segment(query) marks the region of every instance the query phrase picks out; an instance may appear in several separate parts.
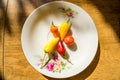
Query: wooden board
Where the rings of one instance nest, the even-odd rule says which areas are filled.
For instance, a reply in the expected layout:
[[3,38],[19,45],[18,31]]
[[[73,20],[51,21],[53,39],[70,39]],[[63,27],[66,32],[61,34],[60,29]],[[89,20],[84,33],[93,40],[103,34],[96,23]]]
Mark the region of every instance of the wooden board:
[[[119,5],[119,1],[117,0],[112,1],[108,0],[104,1],[98,0],[94,1],[90,0],[65,0],[76,4],[84,9],[92,18],[96,26],[98,33],[99,39],[99,43],[98,50],[96,56],[93,61],[89,66],[87,69],[86,69],[81,73],[73,77],[69,78],[69,80],[115,80],[120,80],[120,55],[120,24],[119,20],[120,18]],[[5,80],[54,80],[54,79],[44,76],[35,70],[27,61],[23,53],[21,46],[21,31],[24,23],[26,19],[33,10],[39,6],[45,3],[51,1],[55,1],[53,0],[9,0],[8,3],[7,9],[7,13],[5,19],[5,35],[3,36],[0,36],[1,40],[2,40],[4,36],[4,75]],[[0,52],[2,52],[3,47],[0,47]],[[1,32],[3,31],[1,27],[0,28]],[[0,44],[3,44],[3,43],[0,42]],[[0,65],[2,65],[1,62]],[[68,79],[63,79],[66,80]],[[1,18],[0,20],[1,22]]]

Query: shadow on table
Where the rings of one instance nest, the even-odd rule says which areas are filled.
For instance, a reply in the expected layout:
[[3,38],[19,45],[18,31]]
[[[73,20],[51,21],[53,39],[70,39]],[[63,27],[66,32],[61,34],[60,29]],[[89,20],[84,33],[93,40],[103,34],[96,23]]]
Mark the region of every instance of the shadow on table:
[[99,11],[100,9],[100,11],[104,17],[105,21],[111,25],[117,36],[120,43],[120,0],[103,0],[105,1],[101,0],[89,0],[91,4],[95,5],[98,9]]
[[[95,5],[100,11],[103,15],[106,22],[107,22],[111,25],[113,29],[116,33],[117,36],[120,42],[120,0],[103,0],[105,1],[101,0],[88,0],[90,3],[91,4]],[[88,67],[88,68],[84,70],[84,71],[77,75],[73,77],[67,79],[73,80],[75,78],[80,79],[81,77],[81,80],[85,79],[86,78],[93,72],[97,65],[99,60],[100,52],[100,43],[98,49],[98,50],[96,55],[93,61]],[[4,23],[6,24],[4,26],[0,26],[0,33],[1,31],[1,27],[5,27],[5,28],[8,33],[9,34],[13,33],[12,32],[9,20],[9,15],[5,14],[5,9],[6,5],[4,5],[4,0],[0,0],[0,10],[6,15],[4,15],[1,17],[6,16],[5,18],[6,18]],[[21,30],[22,28],[22,26],[24,22],[28,15],[25,14],[25,10],[23,4],[24,3],[20,1],[22,0],[19,0],[18,3],[19,6],[20,4],[19,9],[19,17],[18,15],[19,20],[19,24],[21,24],[20,27]],[[31,4],[36,7],[41,6],[39,5],[52,1],[56,1],[54,0],[29,0],[30,4]],[[50,78],[49,78],[47,79],[54,80]],[[36,1],[38,2],[35,2]],[[24,16],[21,16],[22,15]]]
[[4,76],[1,74],[3,74],[0,70],[0,80],[5,80]]
[[[92,4],[96,6],[100,11],[103,15],[105,17],[103,17],[107,23],[109,23],[111,25],[117,36],[119,41],[120,41],[120,7],[119,3],[120,5],[120,0],[103,0],[105,1],[99,0],[88,0],[86,1],[90,3],[87,4]],[[20,25],[20,29],[22,29],[22,27],[28,15],[26,15],[25,10],[25,6],[23,4],[24,1],[19,0],[16,5],[19,5],[19,9],[18,12],[19,10],[18,16],[19,22],[18,22]],[[48,2],[53,1],[57,1],[55,0],[28,0],[30,4],[34,6],[34,8],[36,8],[41,5]],[[10,22],[9,18],[10,16],[6,14],[5,24],[5,28],[9,35],[10,34],[11,36],[12,32],[11,26],[9,20]],[[3,9],[5,9],[5,5],[3,4],[3,0],[0,0],[0,9],[2,9],[4,11]],[[75,0],[78,2],[85,2],[83,1],[79,1]],[[72,3],[72,0],[68,0],[66,1],[71,1]],[[7,0],[9,1],[11,0]]]
[[[10,16],[12,15],[9,15],[8,10],[9,5],[10,1],[11,0],[5,0],[7,1],[1,0],[0,1],[0,23],[1,21],[0,28],[0,33],[1,31],[1,30],[5,29],[5,31],[10,35],[8,36],[12,36],[13,32],[12,27],[10,20]],[[17,5],[19,6],[15,8],[18,9],[18,16],[15,17],[18,18],[18,22],[20,26],[21,27],[19,27],[21,31],[23,26],[23,25],[26,19],[29,15],[26,14],[26,8],[24,8],[28,5],[24,5],[25,1],[20,0],[16,1],[17,2],[13,5]],[[43,4],[54,0],[28,0],[28,4],[30,4],[35,8],[36,8]]]
[[[92,62],[91,63],[85,70],[78,74],[74,76],[69,78],[61,79],[59,80],[68,80],[66,79],[71,80],[84,80],[92,74],[92,73],[95,69],[99,61],[100,55],[100,44],[98,42],[98,48],[95,56]],[[58,80],[60,79],[56,79],[45,76],[48,80]]]

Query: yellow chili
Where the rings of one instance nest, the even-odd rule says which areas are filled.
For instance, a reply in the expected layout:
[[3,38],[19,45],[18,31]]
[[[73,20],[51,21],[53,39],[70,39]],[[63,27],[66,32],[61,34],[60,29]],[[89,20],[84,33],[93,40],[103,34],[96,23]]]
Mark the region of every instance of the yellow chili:
[[[44,51],[45,52],[43,57],[43,61],[41,65],[41,70],[51,59],[50,56],[53,52],[57,44],[58,44],[59,38],[58,37],[53,39],[54,39],[47,43],[44,48]],[[48,61],[44,64],[44,60],[45,60],[46,54],[48,54],[49,58]],[[44,64],[44,65],[43,64]]]
[[60,27],[60,34],[61,40],[63,40],[67,33],[70,27],[70,24],[67,22],[63,22],[61,26]]
[[51,53],[55,48],[59,40],[58,36],[57,38],[55,38],[46,44],[44,48],[44,52],[47,53]]

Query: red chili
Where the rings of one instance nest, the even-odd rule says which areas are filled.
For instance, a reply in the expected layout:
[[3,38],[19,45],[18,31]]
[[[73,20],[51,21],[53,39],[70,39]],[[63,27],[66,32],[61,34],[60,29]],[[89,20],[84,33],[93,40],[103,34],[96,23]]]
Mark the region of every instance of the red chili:
[[60,39],[57,46],[57,50],[59,54],[65,54],[66,50],[63,44],[63,41],[61,40]]

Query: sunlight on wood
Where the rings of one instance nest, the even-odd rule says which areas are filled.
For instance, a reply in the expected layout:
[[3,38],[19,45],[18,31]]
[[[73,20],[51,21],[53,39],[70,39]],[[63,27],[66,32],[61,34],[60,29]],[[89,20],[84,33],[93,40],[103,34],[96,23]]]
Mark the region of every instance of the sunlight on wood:
[[[24,55],[21,46],[21,31],[24,23],[27,18],[35,8],[43,4],[44,3],[53,0],[35,0],[30,2],[30,0],[6,0],[2,0],[5,9],[7,2],[8,1],[7,12],[6,16],[4,15],[3,8],[0,8],[0,33],[3,28],[1,27],[5,27],[5,35],[1,37],[1,32],[0,35],[0,39],[3,39],[4,36],[4,55],[5,63],[4,61],[5,80],[48,80],[54,80],[54,79],[44,76],[38,72],[29,64]],[[116,33],[114,27],[115,26],[119,27],[117,23],[114,21],[113,22],[114,25],[111,25],[110,21],[109,23],[109,19],[114,18],[116,18],[116,16],[114,17],[115,14],[111,17],[111,16],[108,15],[106,16],[111,18],[108,18],[108,21],[107,20],[104,12],[103,12],[99,9],[98,9],[97,5],[93,4],[90,0],[65,0],[63,1],[68,1],[76,4],[81,7],[90,15],[94,22],[96,26],[98,32],[100,51],[100,56],[99,61],[96,67],[93,72],[88,75],[89,71],[84,74],[78,74],[78,75],[68,79],[71,80],[106,80],[104,79],[111,80],[120,80],[120,75],[119,77],[120,69],[120,63],[119,65],[120,59],[120,41],[119,43],[120,40],[117,34],[117,30]],[[2,53],[3,46],[1,44],[3,44],[0,40],[0,53]],[[4,16],[6,20],[6,21],[2,21]],[[104,7],[99,7],[103,10],[104,10]],[[6,24],[5,25],[5,26],[2,25],[3,22]],[[0,56],[0,60],[2,59],[1,54]],[[0,61],[0,66],[1,65],[3,64]],[[11,36],[9,32],[9,31],[11,31]],[[112,14],[108,12],[107,14]],[[35,2],[34,4],[31,2]],[[116,20],[117,22],[117,19],[114,19]],[[110,0],[106,0],[108,1]],[[1,70],[1,66],[0,67]]]
[[[19,20],[18,22],[19,15],[18,17],[19,13],[18,15],[19,9],[18,11],[19,7],[17,0],[11,0],[10,2],[9,0],[7,12],[6,17],[9,19],[6,21],[9,21],[8,25],[10,25],[10,30],[11,28],[12,33],[15,33],[16,30],[20,30],[19,29],[15,29],[13,28],[17,28],[18,24],[19,26]],[[14,27],[11,26],[16,26]],[[6,27],[8,27],[7,25]],[[14,6],[13,7],[13,5],[14,5]],[[13,10],[14,10],[14,11],[13,12]]]
[[26,15],[29,15],[35,8],[30,2],[29,0],[25,0],[23,4],[24,6]]

